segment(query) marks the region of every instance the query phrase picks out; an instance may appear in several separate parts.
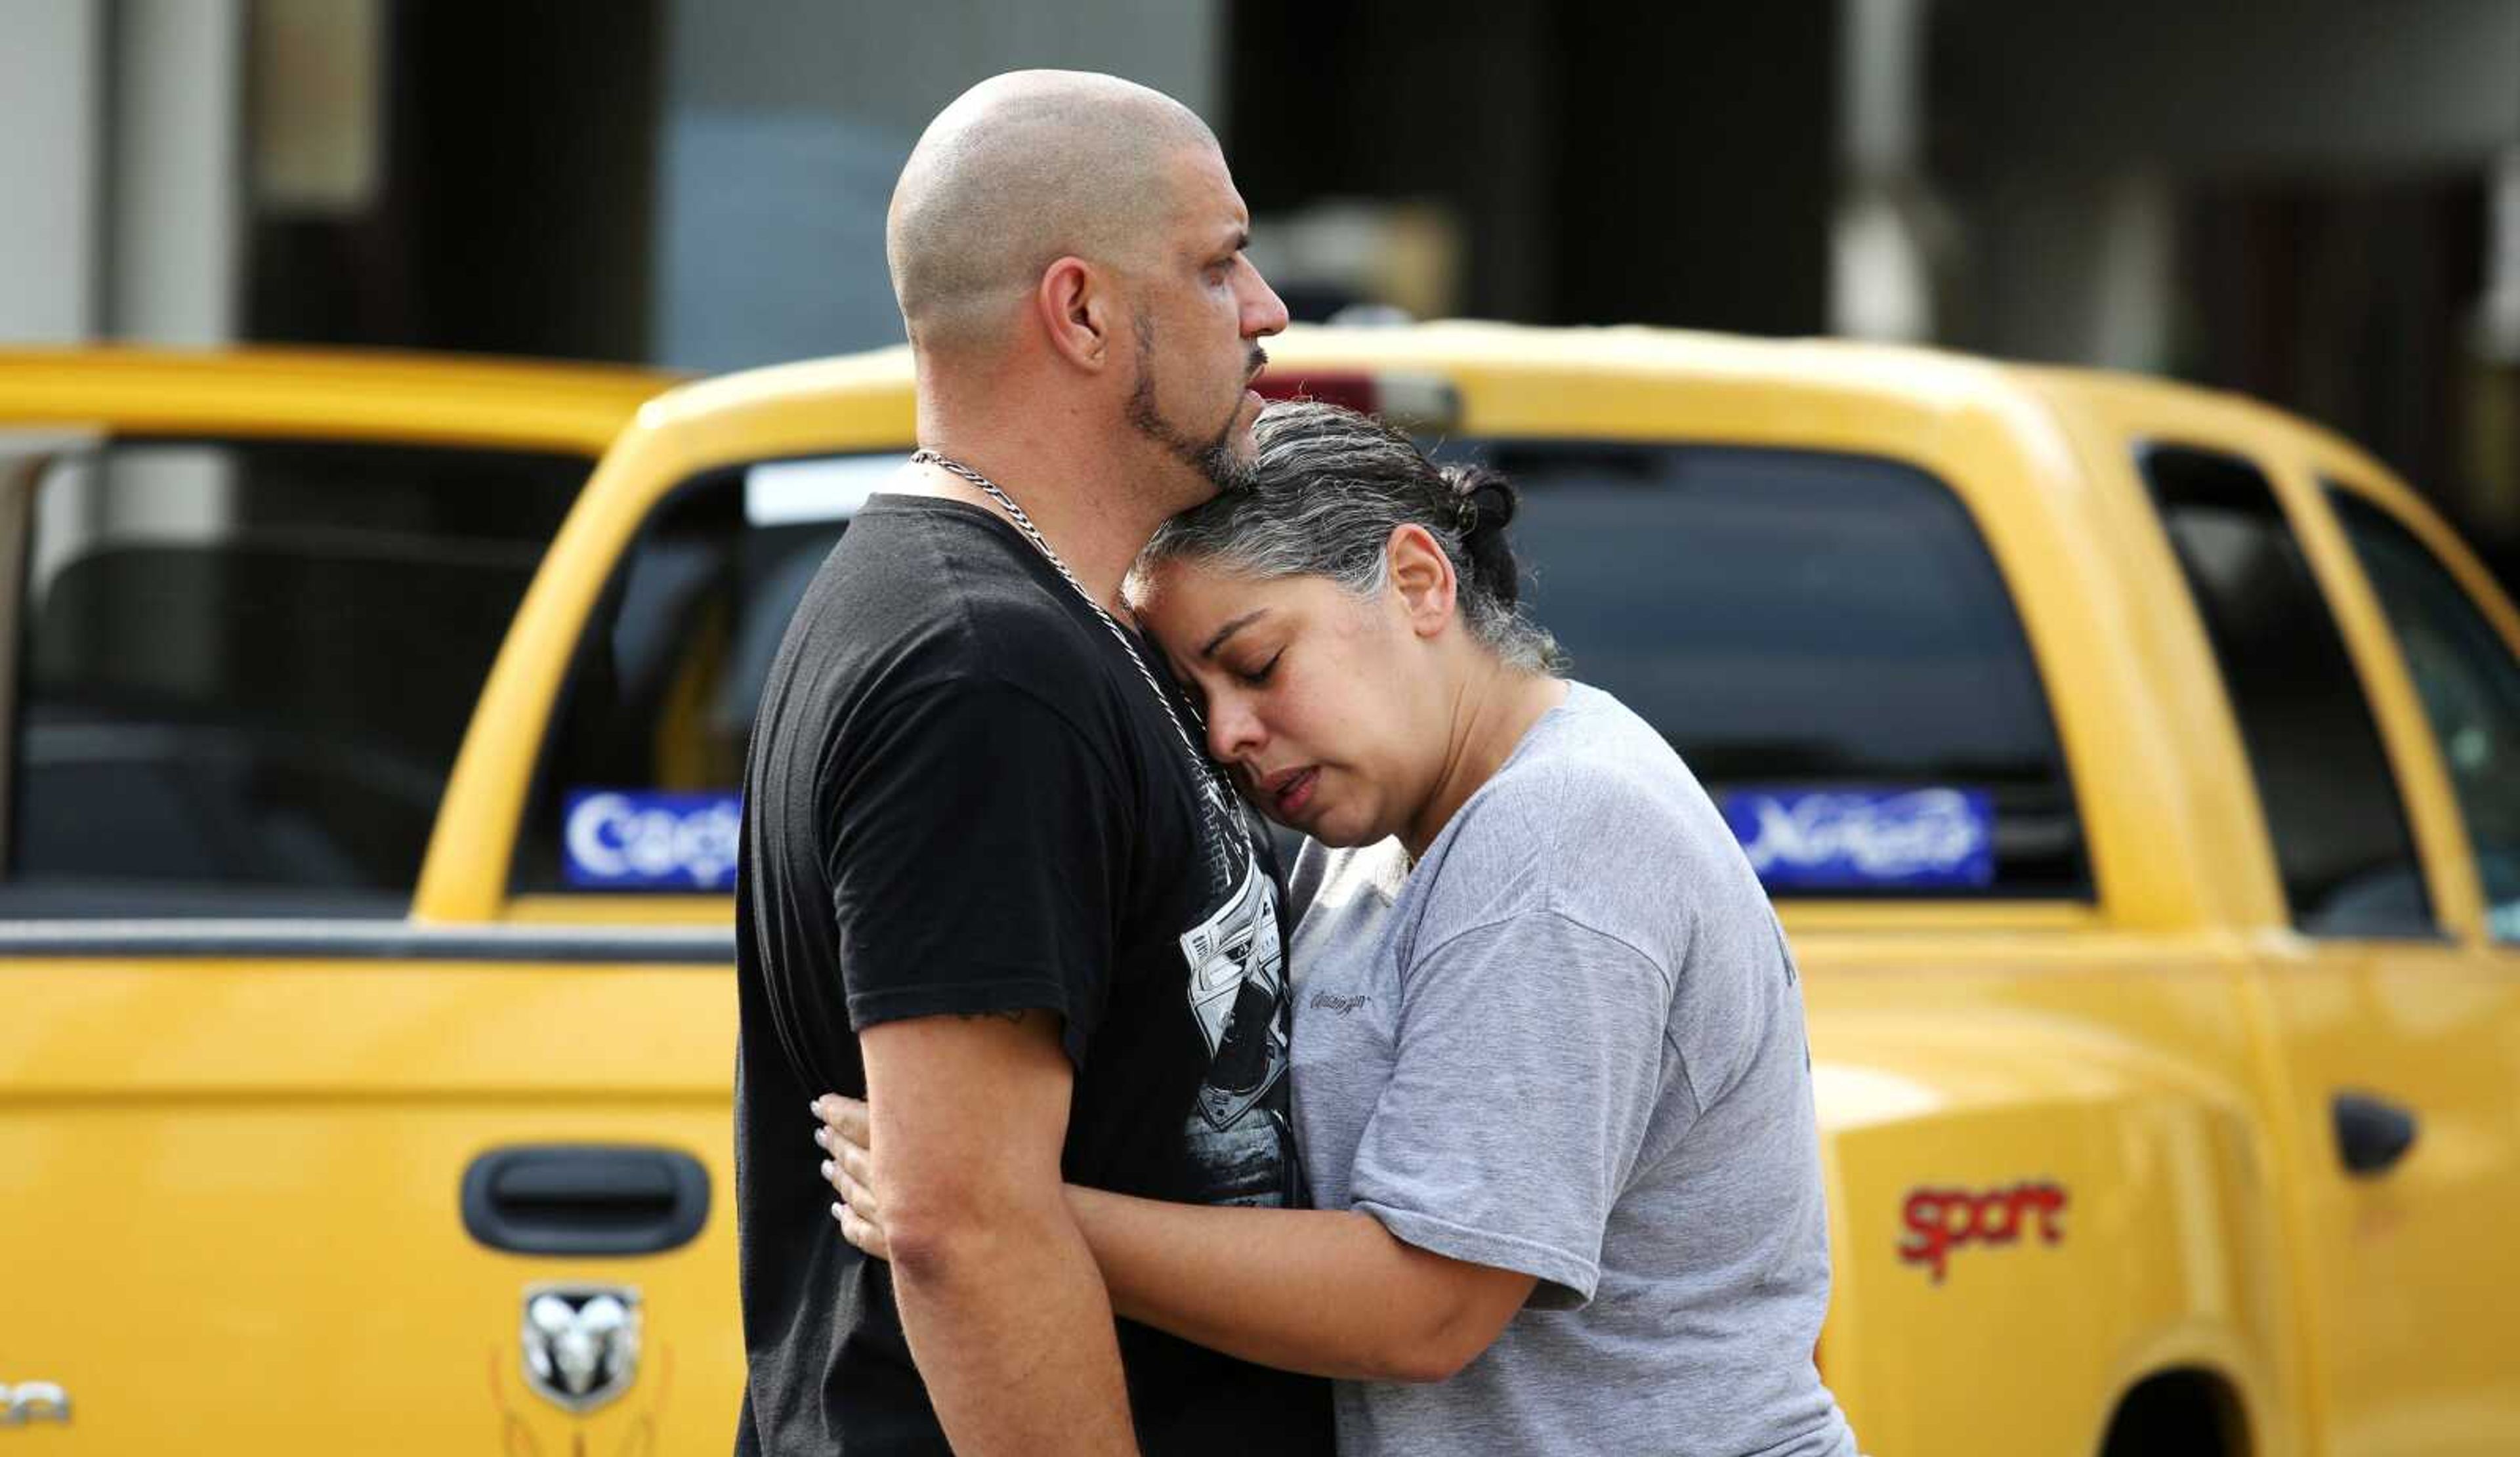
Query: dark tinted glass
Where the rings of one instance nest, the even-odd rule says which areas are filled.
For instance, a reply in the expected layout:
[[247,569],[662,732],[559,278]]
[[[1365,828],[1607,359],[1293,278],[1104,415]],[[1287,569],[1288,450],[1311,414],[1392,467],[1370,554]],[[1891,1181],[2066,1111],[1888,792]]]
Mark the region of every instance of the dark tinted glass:
[[[1519,444],[1455,445],[1496,458],[1529,493],[1514,535],[1537,579],[1532,606],[1573,654],[1576,675],[1620,697],[1662,729],[1720,797],[1732,785],[1883,793],[1958,786],[1992,797],[1993,875],[1964,894],[2087,895],[2088,879],[2068,782],[2036,674],[2009,599],[1972,524],[1944,485],[1889,462],[1771,452]],[[692,796],[732,796],[740,784],[744,737],[788,617],[865,489],[897,456],[766,466],[687,485],[645,532],[587,633],[533,798],[517,882],[522,890],[588,887],[587,856],[618,863],[635,839],[655,847],[650,863],[697,890],[732,881],[721,855],[691,867],[672,848],[709,808]],[[614,799],[610,815],[588,814],[594,796],[623,791],[685,797]],[[1878,885],[1827,893],[1892,893]]]
[[444,784],[490,662],[544,548],[589,469],[580,458],[343,444],[126,441],[55,461],[21,508],[28,521],[9,805],[8,875],[0,911],[14,915],[352,913],[399,914],[408,903]]
[[2142,469],[2215,651],[2264,806],[2292,918],[2305,933],[2333,935],[2431,934],[2436,929],[2401,799],[2365,697],[2336,623],[2268,480],[2254,466],[2228,455],[2165,446],[2144,452]]
[[2388,514],[2349,491],[2331,490],[2332,499],[2394,631],[2452,780],[2487,900],[2489,933],[2497,940],[2520,942],[2520,662],[2454,577],[2412,533]]
[[518,890],[721,891],[732,885],[731,821],[751,722],[787,622],[867,489],[897,467],[899,456],[772,463],[701,477],[678,489],[646,524],[597,608],[573,663],[531,795],[513,878]]
[[1529,574],[1524,601],[1570,654],[1572,675],[1615,695],[1663,733],[1721,802],[1737,787],[1896,792],[1942,787],[1984,792],[1993,811],[1993,876],[1979,887],[1922,891],[1884,885],[1836,887],[1811,893],[2089,895],[2089,880],[2071,788],[2035,663],[2004,582],[1969,516],[1948,487],[1924,473],[1885,460],[1767,450],[1530,442],[1467,442],[1438,453],[1478,455],[1507,472],[1526,496],[1511,534]]

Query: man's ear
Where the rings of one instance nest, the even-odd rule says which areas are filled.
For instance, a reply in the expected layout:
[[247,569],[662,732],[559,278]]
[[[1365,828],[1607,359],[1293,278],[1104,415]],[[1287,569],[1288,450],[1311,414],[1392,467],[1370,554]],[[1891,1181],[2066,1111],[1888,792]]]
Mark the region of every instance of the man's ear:
[[1425,528],[1412,522],[1395,526],[1385,545],[1388,579],[1413,632],[1419,637],[1432,637],[1454,616],[1458,581],[1452,563],[1436,539]]
[[1055,352],[1083,370],[1098,371],[1109,365],[1116,351],[1117,327],[1121,322],[1120,306],[1107,275],[1086,260],[1071,255],[1061,257],[1050,264],[1041,276],[1034,299],[1036,312]]

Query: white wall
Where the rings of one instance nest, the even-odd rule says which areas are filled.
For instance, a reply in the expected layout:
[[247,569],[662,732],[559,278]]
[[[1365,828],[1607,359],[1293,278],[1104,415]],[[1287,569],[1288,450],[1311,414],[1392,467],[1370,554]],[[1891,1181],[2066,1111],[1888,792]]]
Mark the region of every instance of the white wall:
[[245,21],[241,0],[118,0],[113,28],[113,107],[109,123],[111,262],[106,280],[106,328],[121,339],[208,346],[236,337],[245,201],[239,164],[245,126]]
[[158,343],[203,345],[229,341],[236,334],[242,272],[243,0],[118,0],[112,40],[114,78],[110,118],[109,230],[112,242],[103,324],[113,336]]
[[101,198],[99,118],[102,93],[103,0],[15,0],[0,11],[0,212],[8,221],[0,230],[0,343],[76,341],[94,333],[99,302]]
[[224,342],[235,335],[241,245],[242,0],[12,0],[0,9],[0,342],[74,342],[105,337],[189,344]]

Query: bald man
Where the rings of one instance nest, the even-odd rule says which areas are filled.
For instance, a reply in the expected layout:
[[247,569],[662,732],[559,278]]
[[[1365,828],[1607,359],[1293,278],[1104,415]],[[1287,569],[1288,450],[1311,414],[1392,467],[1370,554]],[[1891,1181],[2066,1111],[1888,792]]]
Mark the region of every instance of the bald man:
[[[1209,766],[1161,657],[1130,630],[1118,598],[1124,572],[1159,522],[1247,475],[1261,339],[1283,327],[1284,307],[1243,257],[1248,217],[1209,129],[1169,97],[1107,76],[1025,71],[982,82],[935,117],[902,171],[887,221],[890,269],[917,363],[919,455],[860,512],[803,599],[772,671],[750,744],[738,896],[742,1034],[737,1096],[737,1204],[749,1376],[738,1452],[1296,1453],[1328,1449],[1328,1398],[1321,1383],[1248,1366],[1115,1317],[1063,1198],[1062,1180],[1173,1201],[1281,1206],[1301,1198],[1287,1116],[1287,1011],[1277,887],[1242,810]],[[813,1098],[832,1090],[868,1098],[887,1197],[891,1264],[867,1260],[841,1240],[815,1166]]]

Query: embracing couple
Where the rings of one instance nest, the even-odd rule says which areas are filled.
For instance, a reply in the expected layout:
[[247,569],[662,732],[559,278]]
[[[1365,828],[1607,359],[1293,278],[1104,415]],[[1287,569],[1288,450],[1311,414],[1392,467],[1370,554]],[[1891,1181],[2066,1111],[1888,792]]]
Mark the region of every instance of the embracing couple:
[[[750,741],[738,909],[742,1032],[736,1117],[742,1293],[749,1367],[739,1452],[1197,1453],[1655,1452],[1842,1457],[1854,1444],[1811,1359],[1830,1276],[1800,988],[1776,918],[1720,815],[1662,738],[1607,695],[1557,676],[1554,643],[1517,611],[1505,481],[1429,462],[1405,434],[1325,404],[1263,405],[1248,388],[1286,311],[1244,255],[1249,220],[1212,134],[1169,97],[1102,75],[1025,71],[982,82],[934,119],[904,168],[888,213],[888,261],[917,362],[919,453],[856,517],[788,628]],[[1251,808],[1310,837],[1283,876]]]

